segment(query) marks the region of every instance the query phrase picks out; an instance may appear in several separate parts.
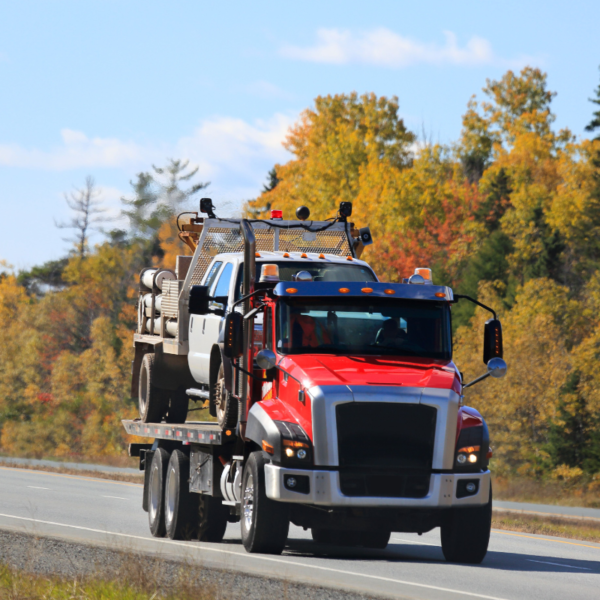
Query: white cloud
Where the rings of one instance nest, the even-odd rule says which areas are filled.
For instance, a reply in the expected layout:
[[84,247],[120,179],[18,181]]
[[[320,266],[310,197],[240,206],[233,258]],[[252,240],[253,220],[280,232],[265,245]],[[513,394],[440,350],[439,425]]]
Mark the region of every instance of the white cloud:
[[386,28],[379,28],[358,33],[335,29],[318,29],[316,45],[305,47],[286,45],[279,50],[283,57],[312,62],[341,65],[350,64],[364,64],[395,68],[400,68],[418,64],[475,66],[479,65],[508,62],[495,56],[490,43],[484,38],[474,36],[461,48],[453,32],[445,32],[445,43],[441,45],[434,43],[425,43],[398,34]]
[[35,149],[27,149],[15,144],[0,144],[0,165],[61,171],[85,167],[89,168],[98,167],[112,167],[125,165],[140,161],[143,155],[143,149],[133,142],[126,142],[113,138],[88,138],[84,133],[64,128],[60,133],[63,144],[47,151]]

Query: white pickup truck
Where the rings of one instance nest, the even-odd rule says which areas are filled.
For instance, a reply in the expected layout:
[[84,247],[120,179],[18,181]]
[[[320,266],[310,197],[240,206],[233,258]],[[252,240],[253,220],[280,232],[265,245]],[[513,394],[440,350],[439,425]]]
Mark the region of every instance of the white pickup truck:
[[[200,218],[196,216],[184,227],[180,237],[194,249],[193,257],[178,257],[176,270],[145,268],[140,275],[137,330],[134,336],[135,357],[133,362],[131,396],[138,399],[141,422],[185,423],[189,398],[209,400],[209,408],[223,429],[234,427],[238,421],[238,402],[229,402],[232,377],[226,372],[230,361],[223,360],[222,330],[226,314],[238,306],[241,311],[244,273],[243,234],[238,219]],[[256,240],[254,280],[260,284],[263,265],[276,265],[280,281],[309,280],[331,282],[374,282],[378,280],[371,266],[358,258],[364,247],[372,242],[368,228],[358,230],[342,216],[332,221],[285,221],[279,218],[250,220]],[[194,311],[194,303],[208,302],[208,310]],[[259,331],[262,326],[258,321],[255,326]]]

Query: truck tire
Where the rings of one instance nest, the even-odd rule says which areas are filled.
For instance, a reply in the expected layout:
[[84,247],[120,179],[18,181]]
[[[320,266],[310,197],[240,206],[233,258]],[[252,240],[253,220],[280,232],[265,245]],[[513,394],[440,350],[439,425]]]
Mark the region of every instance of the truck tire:
[[241,525],[242,541],[246,550],[251,553],[281,554],[287,539],[289,528],[289,510],[285,504],[271,500],[266,496],[264,467],[267,461],[260,450],[251,454],[245,466],[242,479],[242,504]]
[[391,532],[387,531],[370,531],[366,532],[361,532],[361,545],[366,548],[375,549],[385,549],[388,545],[391,534]]
[[229,510],[228,506],[223,505],[220,499],[209,495],[201,494],[203,495],[197,495],[199,500],[197,516],[197,529],[199,541],[218,543],[222,541],[228,524]]
[[225,384],[225,377],[223,364],[221,363],[218,374],[217,381],[215,385],[215,396],[216,414],[218,423],[222,429],[232,429],[237,426],[239,414],[239,401],[227,391]]
[[138,399],[140,416],[143,423],[158,423],[162,421],[165,406],[164,397],[161,391],[154,384],[154,371],[155,355],[152,353],[146,353],[143,358],[140,369],[139,382],[139,390]]
[[165,487],[164,518],[167,537],[173,540],[188,540],[197,538],[198,528],[198,501],[199,495],[189,491],[189,459],[181,450],[174,450],[171,455],[168,466]]
[[149,475],[148,494],[148,514],[150,530],[154,537],[164,537],[166,532],[164,514],[165,484],[170,455],[164,448],[157,448],[154,454]]
[[445,516],[441,526],[441,541],[443,553],[447,561],[460,563],[475,564],[481,563],[487,552],[491,530],[492,508],[492,492],[490,483],[490,497],[487,504],[480,507],[468,507],[451,509]]
[[172,391],[164,392],[165,397],[168,398],[166,405],[166,412],[165,421],[168,423],[185,423],[187,417],[189,401],[187,394],[184,390]]

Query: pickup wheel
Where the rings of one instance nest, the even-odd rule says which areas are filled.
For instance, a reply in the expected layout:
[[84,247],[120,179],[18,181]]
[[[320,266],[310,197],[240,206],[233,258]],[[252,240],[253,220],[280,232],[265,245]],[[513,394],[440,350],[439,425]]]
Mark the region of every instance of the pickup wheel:
[[441,541],[443,553],[447,561],[452,562],[475,564],[481,563],[487,552],[491,530],[492,510],[492,492],[490,483],[490,498],[486,505],[478,507],[453,508],[445,516],[441,526]]
[[218,423],[222,429],[231,429],[237,426],[239,415],[239,401],[227,391],[225,383],[225,376],[223,364],[221,364],[218,374],[217,381],[215,385],[215,398],[216,414]]
[[138,399],[141,422],[148,423],[152,422],[156,423],[161,422],[165,411],[165,403],[162,391],[154,385],[154,370],[155,356],[152,352],[144,355],[141,365],[139,379],[139,390]]
[[163,392],[164,396],[169,399],[164,403],[167,405],[165,421],[168,423],[185,423],[187,417],[189,401],[188,397],[184,390],[177,390],[173,391],[167,391]]
[[198,521],[198,537],[199,541],[218,543],[222,541],[227,527],[229,515],[229,510],[228,506],[223,505],[220,499],[203,494],[198,496],[199,501],[197,517]]
[[166,532],[164,515],[165,485],[170,455],[164,448],[157,448],[154,454],[149,475],[148,496],[148,514],[150,530],[154,537],[164,537]]
[[266,496],[265,485],[265,474],[264,470],[266,459],[261,451],[256,451],[251,454],[244,469],[242,480],[242,504],[241,525],[242,541],[246,550],[251,553],[281,554],[287,539],[289,528],[289,510],[285,504],[271,500]]
[[164,514],[166,534],[171,540],[186,540],[195,539],[198,531],[198,494],[190,493],[189,488],[189,458],[179,450],[175,450],[171,455],[167,470],[164,509]]

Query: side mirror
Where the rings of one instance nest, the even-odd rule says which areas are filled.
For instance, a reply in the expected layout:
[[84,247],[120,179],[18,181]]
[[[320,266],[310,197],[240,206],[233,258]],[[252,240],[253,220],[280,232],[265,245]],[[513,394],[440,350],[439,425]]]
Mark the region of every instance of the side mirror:
[[257,353],[256,358],[256,362],[259,367],[264,370],[269,370],[275,367],[277,361],[275,353],[269,349],[263,349]]
[[503,351],[502,328],[500,321],[497,319],[490,319],[485,323],[484,334],[484,338],[483,361],[486,365],[491,360],[495,358],[503,359]]
[[231,359],[239,358],[243,353],[243,315],[236,311],[235,311],[228,314],[225,321],[224,346],[224,356]]
[[495,358],[491,358],[487,364],[488,372],[489,376],[496,378],[502,378],[506,376],[507,370],[507,364],[502,358],[496,357]]
[[209,309],[209,302],[210,298],[208,294],[209,290],[207,286],[196,285],[191,287],[189,295],[188,304],[189,313],[195,315],[203,315],[208,313]]

